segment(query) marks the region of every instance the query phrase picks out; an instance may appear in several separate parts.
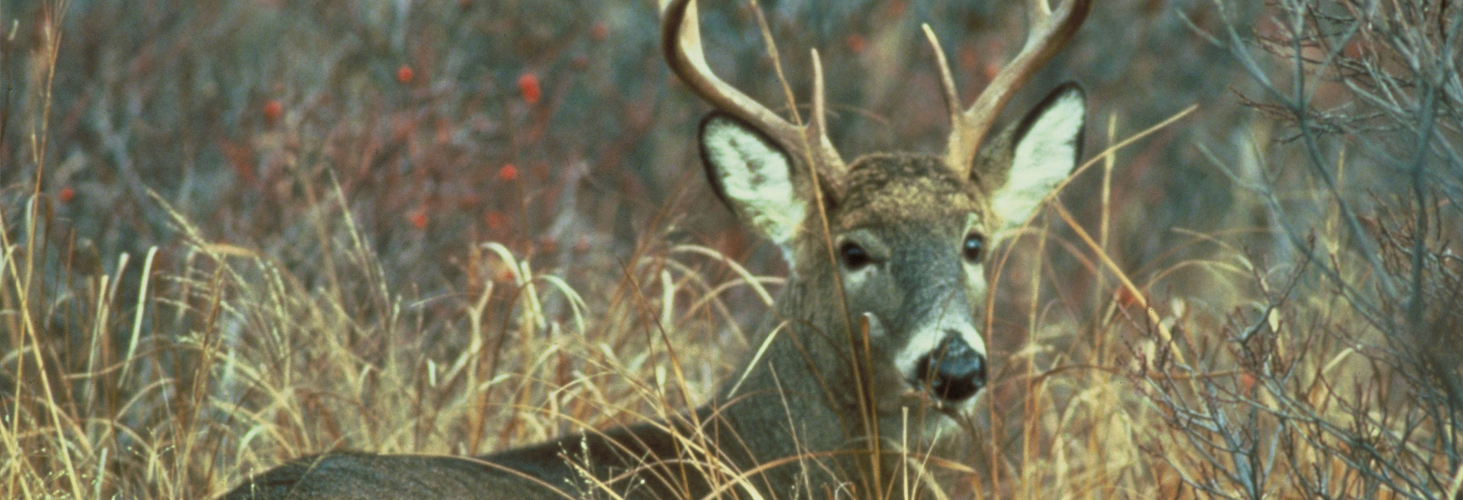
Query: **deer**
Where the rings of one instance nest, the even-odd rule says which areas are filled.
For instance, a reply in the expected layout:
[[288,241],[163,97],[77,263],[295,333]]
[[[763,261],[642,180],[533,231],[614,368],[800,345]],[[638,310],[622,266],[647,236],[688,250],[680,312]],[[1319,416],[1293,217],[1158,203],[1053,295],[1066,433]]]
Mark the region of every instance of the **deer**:
[[1087,97],[1076,83],[1062,83],[1017,121],[990,134],[998,114],[1039,68],[1072,38],[1090,10],[1091,0],[1065,0],[1053,10],[1045,0],[1026,0],[1030,30],[1023,47],[968,107],[963,107],[941,45],[928,24],[922,28],[933,50],[951,126],[945,154],[875,152],[845,164],[828,136],[822,70],[816,50],[812,51],[813,85],[810,118],[787,120],[713,74],[704,56],[695,0],[660,0],[662,51],[671,71],[714,110],[701,121],[698,134],[702,164],[713,192],[747,228],[781,248],[790,273],[760,333],[762,347],[703,406],[673,418],[584,433],[480,457],[426,456],[335,452],[296,459],[251,478],[225,495],[224,499],[539,498],[910,498],[890,494],[912,457],[922,459],[975,406],[990,374],[985,344],[979,328],[990,287],[984,261],[993,248],[1019,229],[1075,170],[1083,141]]

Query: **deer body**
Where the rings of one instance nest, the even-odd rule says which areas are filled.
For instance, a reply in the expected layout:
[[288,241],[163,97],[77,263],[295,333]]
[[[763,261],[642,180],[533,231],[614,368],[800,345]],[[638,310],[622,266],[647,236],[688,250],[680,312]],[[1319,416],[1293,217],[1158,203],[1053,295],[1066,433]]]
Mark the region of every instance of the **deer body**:
[[[984,137],[991,109],[960,111],[941,55],[946,94],[955,128],[950,147],[980,147],[979,151],[949,151],[944,155],[880,154],[864,156],[845,166],[822,132],[821,73],[816,80],[812,123],[792,126],[709,73],[701,54],[693,0],[669,0],[663,7],[663,41],[669,65],[695,91],[719,109],[701,122],[700,139],[703,163],[714,191],[742,222],[783,249],[792,273],[761,333],[767,344],[705,406],[667,422],[652,422],[574,436],[477,458],[336,453],[299,459],[255,477],[226,495],[226,499],[341,498],[706,498],[885,498],[907,458],[918,462],[952,427],[953,417],[970,410],[986,381],[987,363],[977,313],[988,296],[983,253],[1024,222],[1073,169],[1081,143],[1086,102],[1080,89],[1070,84],[1059,87],[1026,116],[996,136]],[[1042,0],[1035,0],[1032,40],[1065,40],[1085,16],[1088,0],[1069,0],[1053,15]],[[1005,78],[1021,82],[1035,66],[1026,54],[1051,55],[1052,46],[1028,47],[1013,65],[1028,73]],[[1010,98],[982,96],[976,103]]]

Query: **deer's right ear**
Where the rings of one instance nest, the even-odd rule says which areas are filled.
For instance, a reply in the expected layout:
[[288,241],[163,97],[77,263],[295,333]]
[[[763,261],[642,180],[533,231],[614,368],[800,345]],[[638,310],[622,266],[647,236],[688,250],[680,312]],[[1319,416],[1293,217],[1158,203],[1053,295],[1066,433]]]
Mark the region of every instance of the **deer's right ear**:
[[699,140],[703,162],[709,181],[718,197],[734,211],[742,222],[785,249],[789,247],[809,207],[788,154],[775,142],[756,129],[728,115],[717,112],[708,116],[702,121]]

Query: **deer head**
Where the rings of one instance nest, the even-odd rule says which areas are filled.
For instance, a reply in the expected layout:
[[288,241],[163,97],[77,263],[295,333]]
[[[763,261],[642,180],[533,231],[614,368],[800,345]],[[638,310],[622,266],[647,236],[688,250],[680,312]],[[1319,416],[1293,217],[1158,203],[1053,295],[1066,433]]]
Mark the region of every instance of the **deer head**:
[[801,338],[800,346],[831,345],[826,357],[804,355],[828,381],[858,381],[848,404],[877,419],[887,436],[903,409],[936,409],[935,414],[967,410],[987,380],[986,350],[978,324],[988,288],[984,265],[988,251],[1030,218],[1041,202],[1071,173],[1080,152],[1085,116],[1085,96],[1076,84],[1062,84],[1016,123],[987,138],[995,117],[1021,86],[1071,37],[1088,13],[1091,0],[1067,0],[1053,13],[1044,0],[1029,0],[1031,32],[1022,51],[968,108],[962,108],[947,62],[931,29],[924,28],[937,57],[952,128],[945,155],[898,153],[865,155],[846,165],[827,136],[821,65],[813,51],[814,87],[809,121],[791,123],[713,75],[704,58],[694,0],[662,0],[662,44],[669,67],[696,93],[716,109],[700,125],[700,145],[706,173],[716,195],[749,227],[781,247],[793,272],[778,308],[782,318],[808,325],[825,343]]

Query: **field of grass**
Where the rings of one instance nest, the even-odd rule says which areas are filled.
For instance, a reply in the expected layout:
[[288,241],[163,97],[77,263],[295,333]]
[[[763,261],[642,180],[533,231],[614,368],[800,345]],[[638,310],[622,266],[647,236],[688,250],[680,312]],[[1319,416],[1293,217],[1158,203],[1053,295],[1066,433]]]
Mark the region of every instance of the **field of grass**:
[[[653,1],[0,0],[0,498],[213,498],[248,476],[295,457],[337,449],[400,453],[480,454],[576,431],[674,415],[702,402],[748,351],[786,272],[778,251],[742,230],[705,186],[694,143],[695,125],[706,110],[660,62]],[[1083,171],[1020,239],[998,250],[985,329],[994,376],[932,498],[1458,498],[1463,485],[1463,170],[1463,6],[1447,1],[1286,0],[1246,2],[1112,0],[1098,3],[1086,27],[1010,107],[1018,112],[1063,80],[1084,84],[1090,103]],[[1022,41],[1025,15],[1015,2],[933,0],[761,1],[791,89],[804,99],[812,81],[807,48],[818,48],[828,73],[832,136],[846,157],[888,149],[938,151],[947,132],[935,69],[919,23],[939,32],[964,95],[974,95]],[[722,76],[774,108],[784,100],[749,2],[700,0],[711,63]]]

